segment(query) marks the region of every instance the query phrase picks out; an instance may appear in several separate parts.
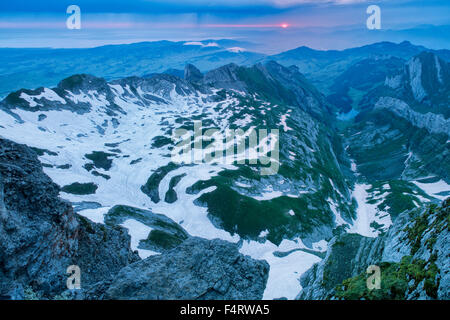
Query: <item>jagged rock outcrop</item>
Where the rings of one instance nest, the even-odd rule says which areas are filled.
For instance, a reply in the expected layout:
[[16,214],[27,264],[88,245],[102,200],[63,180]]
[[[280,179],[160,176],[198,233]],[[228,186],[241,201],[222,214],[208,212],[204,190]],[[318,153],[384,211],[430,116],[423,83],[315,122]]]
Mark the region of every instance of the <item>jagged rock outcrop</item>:
[[[303,288],[297,299],[406,299],[410,300],[421,299],[450,299],[450,228],[449,224],[450,208],[450,197],[441,206],[431,205],[425,208],[405,212],[398,217],[387,233],[377,238],[369,238],[354,234],[345,233],[334,238],[331,242],[325,259],[316,264],[301,277],[300,281]],[[366,268],[371,265],[379,265],[381,272],[381,289],[369,290],[366,285]]]
[[71,263],[70,258],[77,250],[77,236],[78,224],[69,204],[58,199],[59,188],[42,171],[42,167],[35,152],[25,146],[1,139],[0,144],[0,191],[2,195],[0,199],[1,214],[0,219],[0,288],[2,296],[20,297],[20,293],[23,289],[22,285],[31,285],[41,288],[46,294],[61,290],[66,269]]
[[237,245],[221,240],[207,240],[195,237],[191,237],[175,248],[162,255],[156,255],[139,262],[130,265],[122,269],[107,291],[106,298],[115,299],[178,299],[187,300],[228,299],[261,299],[267,282],[269,267],[268,263],[264,261],[256,261],[239,253]]
[[66,290],[67,266],[78,265],[81,269],[81,280],[82,288],[87,288],[99,281],[103,281],[113,276],[124,266],[139,259],[130,249],[130,238],[124,228],[106,226],[95,224],[75,214],[70,204],[58,198],[60,188],[42,171],[42,166],[33,150],[26,146],[17,144],[0,138],[0,294],[6,298],[19,299],[24,298],[24,287],[30,287],[44,298],[50,298]]
[[[268,277],[269,266],[266,262],[254,260],[239,253],[237,245],[219,240],[209,240],[191,237],[179,226],[167,217],[124,206],[116,206],[107,213],[106,224],[96,224],[74,213],[71,205],[58,197],[60,189],[43,171],[35,151],[28,147],[0,138],[0,296],[5,299],[27,299],[26,292],[31,289],[36,298],[49,299],[60,297],[75,299],[168,299],[172,298],[189,299],[261,299]],[[165,253],[142,260],[130,248],[130,237],[125,228],[118,225],[131,216],[152,227],[158,233],[144,241],[146,248]],[[68,291],[66,287],[67,267],[76,264],[81,270],[81,291]]]
[[244,81],[241,80],[238,73],[241,68],[237,65],[232,63],[207,72],[204,76],[203,83],[207,86],[215,87],[216,88],[231,89],[243,92],[247,92],[247,87]]
[[93,223],[81,216],[77,216],[77,219],[80,224],[78,235],[78,248],[75,255],[72,258],[73,263],[79,266],[82,271],[82,282],[91,286],[99,282],[111,279],[125,266],[129,264],[140,260],[138,254],[130,249],[130,236],[125,228],[118,226],[113,226]]

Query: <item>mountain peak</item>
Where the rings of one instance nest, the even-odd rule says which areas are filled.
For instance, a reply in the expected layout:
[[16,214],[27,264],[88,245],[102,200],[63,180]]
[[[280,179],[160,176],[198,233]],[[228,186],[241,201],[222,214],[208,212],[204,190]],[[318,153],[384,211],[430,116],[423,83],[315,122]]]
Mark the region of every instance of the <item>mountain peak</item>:
[[189,82],[196,83],[198,83],[202,81],[203,79],[203,75],[198,68],[191,64],[187,64],[185,67],[184,74],[184,79]]
[[246,87],[244,83],[240,80],[238,75],[238,71],[240,67],[234,63],[231,63],[210,71],[205,74],[204,78],[204,82],[206,85],[213,86],[217,88],[230,89],[241,91],[246,91]]
[[413,44],[409,41],[405,40],[406,41],[402,41],[399,45],[404,46],[410,46]]

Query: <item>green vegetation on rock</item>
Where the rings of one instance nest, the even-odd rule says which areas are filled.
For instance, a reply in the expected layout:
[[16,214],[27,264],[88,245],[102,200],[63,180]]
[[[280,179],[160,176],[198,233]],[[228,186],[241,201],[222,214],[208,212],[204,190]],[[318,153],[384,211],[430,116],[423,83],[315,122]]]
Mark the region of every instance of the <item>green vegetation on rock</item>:
[[404,256],[400,263],[390,263],[384,262],[379,264],[381,271],[381,288],[369,290],[366,283],[368,275],[364,273],[349,279],[344,280],[341,285],[336,287],[335,297],[338,299],[351,300],[404,300],[409,293],[413,292],[422,281],[424,282],[424,288],[427,294],[432,298],[436,298],[436,293],[438,286],[438,282],[435,278],[439,271],[434,261],[413,260],[411,256]]
[[112,165],[113,160],[108,158],[111,156],[114,156],[114,154],[102,152],[103,151],[93,151],[92,153],[88,154],[85,155],[86,158],[92,161],[93,161],[93,165],[97,168],[100,168],[106,170],[106,171],[110,169]]

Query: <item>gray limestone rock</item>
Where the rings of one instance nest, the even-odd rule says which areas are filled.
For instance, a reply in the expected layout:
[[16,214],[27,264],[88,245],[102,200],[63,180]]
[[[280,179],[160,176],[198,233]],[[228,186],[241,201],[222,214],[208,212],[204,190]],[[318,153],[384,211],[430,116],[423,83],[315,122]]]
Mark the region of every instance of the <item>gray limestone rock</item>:
[[107,297],[111,299],[180,299],[184,300],[225,299],[261,299],[265,288],[268,277],[269,265],[264,261],[256,261],[239,253],[236,245],[222,240],[207,240],[199,238],[191,237],[177,247],[161,255],[150,256],[146,259],[123,268],[112,283],[107,292]]

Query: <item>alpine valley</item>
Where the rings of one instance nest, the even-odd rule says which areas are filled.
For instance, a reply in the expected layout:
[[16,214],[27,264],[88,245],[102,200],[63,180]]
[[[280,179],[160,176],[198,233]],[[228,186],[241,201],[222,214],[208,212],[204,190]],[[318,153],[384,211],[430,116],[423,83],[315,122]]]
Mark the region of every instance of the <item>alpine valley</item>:
[[[26,82],[37,88],[12,91],[0,102],[0,295],[6,299],[429,299],[450,299],[450,62],[449,50],[431,50],[405,42],[398,44],[385,42],[341,51],[320,51],[303,47],[273,56],[254,53],[229,40],[194,42],[164,42],[114,46],[80,50],[78,72],[68,75],[72,61],[62,59],[72,51],[58,51],[52,64],[58,74],[38,76],[47,70],[42,64],[47,49],[0,49],[1,59],[29,61],[16,68],[10,66],[11,82],[3,75],[4,91]],[[267,137],[280,147],[274,174],[262,175],[264,164],[242,161],[191,163],[173,162],[173,155],[180,152],[179,140],[172,138],[179,128],[192,135],[196,123],[201,121],[204,131],[211,129],[226,136],[228,130],[279,129],[279,135]],[[366,285],[366,270],[371,264],[381,267],[381,289],[369,290]],[[80,267],[82,289],[68,290],[66,269],[72,264]],[[224,154],[229,147],[203,143],[200,147]],[[232,160],[243,159],[252,151],[249,146],[237,150]],[[37,76],[17,83],[22,69]],[[113,61],[130,57],[122,68]],[[56,85],[51,85],[58,76],[62,80]],[[98,69],[93,61],[104,61]],[[258,149],[268,146],[260,140]]]

